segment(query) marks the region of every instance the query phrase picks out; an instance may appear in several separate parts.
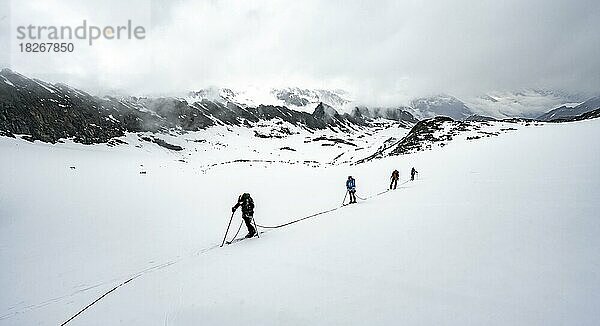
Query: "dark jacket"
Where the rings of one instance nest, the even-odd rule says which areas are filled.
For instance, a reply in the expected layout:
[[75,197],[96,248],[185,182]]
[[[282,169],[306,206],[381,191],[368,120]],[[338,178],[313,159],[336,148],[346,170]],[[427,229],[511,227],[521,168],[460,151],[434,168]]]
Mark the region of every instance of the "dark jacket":
[[398,180],[399,178],[399,172],[398,170],[394,170],[391,177],[392,180]]
[[347,179],[346,184],[347,190],[352,191],[350,190],[355,190],[356,186],[355,185],[355,179],[353,178],[349,178],[351,179]]
[[234,207],[233,206],[234,210],[241,206],[243,215],[244,214],[251,215],[253,215],[254,205],[253,200],[248,193],[244,193],[243,195],[239,196],[238,201]]

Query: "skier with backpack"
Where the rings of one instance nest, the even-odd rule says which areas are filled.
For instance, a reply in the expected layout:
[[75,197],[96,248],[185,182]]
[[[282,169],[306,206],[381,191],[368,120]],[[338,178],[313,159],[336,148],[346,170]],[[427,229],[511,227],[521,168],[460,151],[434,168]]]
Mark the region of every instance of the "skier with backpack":
[[411,172],[411,181],[414,181],[415,175],[419,173],[418,172],[414,167],[412,167]]
[[232,211],[234,214],[238,207],[241,207],[242,213],[242,218],[245,223],[249,233],[244,237],[251,238],[258,234],[255,227],[253,224],[254,220],[253,221],[254,205],[253,200],[248,192],[240,195],[237,202],[235,206],[232,207]]
[[390,190],[393,189],[395,190],[397,188],[397,184],[400,176],[399,177],[399,172],[398,170],[394,170],[392,173],[391,177]]
[[355,180],[352,176],[348,176],[346,183],[347,192],[349,193],[350,197],[350,204],[355,203],[356,203],[356,198],[355,194],[356,190]]

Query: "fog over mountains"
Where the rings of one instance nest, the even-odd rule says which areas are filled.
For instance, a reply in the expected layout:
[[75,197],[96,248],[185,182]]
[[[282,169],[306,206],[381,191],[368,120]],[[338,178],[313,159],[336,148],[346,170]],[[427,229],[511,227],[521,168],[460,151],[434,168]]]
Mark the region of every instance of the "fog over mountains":
[[[435,94],[430,96],[414,98],[406,103],[399,103],[393,107],[400,108],[410,112],[419,119],[442,115],[457,119],[464,119],[474,114],[499,118],[510,118],[514,117],[535,118],[548,111],[562,106],[573,107],[594,96],[582,93],[575,94],[563,91],[557,91],[537,89],[526,89],[515,91],[492,92],[475,97],[458,98],[447,94]],[[356,107],[382,107],[356,98],[350,92],[342,90],[306,89],[296,87],[261,89],[257,88],[237,89],[213,87],[190,92],[186,100],[192,102],[202,99],[206,99],[224,102],[232,102],[245,106],[256,106],[262,104],[279,105],[299,110],[311,112],[321,101],[339,111],[351,112]]]
[[250,88],[242,90],[213,87],[190,92],[186,100],[190,102],[206,99],[225,103],[231,102],[244,106],[256,106],[262,104],[285,106],[295,110],[311,112],[321,102],[334,108],[338,111],[351,113],[358,108],[368,108],[379,111],[391,108],[409,112],[416,118],[423,119],[438,116],[447,116],[457,120],[463,120],[473,115],[493,117],[497,119],[512,118],[518,117],[534,119],[553,109],[561,107],[572,108],[594,97],[586,93],[571,93],[563,91],[557,91],[537,89],[526,89],[512,92],[504,91],[492,92],[476,97],[459,98],[446,94],[438,94],[425,97],[416,97],[406,103],[393,106],[381,106],[355,99],[351,93],[343,90],[305,89],[295,87],[264,89]]
[[106,142],[127,132],[174,132],[196,131],[219,125],[245,126],[250,128],[264,121],[281,121],[310,130],[329,129],[341,132],[373,127],[376,119],[392,120],[404,127],[410,127],[419,120],[440,116],[450,117],[455,120],[482,120],[516,118],[538,118],[543,121],[572,118],[596,110],[600,105],[597,97],[587,101],[581,96],[560,92],[529,90],[511,93],[495,93],[467,101],[445,94],[413,99],[408,105],[388,106],[370,106],[354,100],[351,94],[342,90],[304,89],[295,87],[275,89],[257,89],[235,90],[228,88],[211,88],[192,91],[185,97],[169,97],[95,96],[61,83],[53,84],[27,77],[5,68],[0,73],[0,133],[4,135],[27,135],[33,139],[52,142],[65,138],[74,138],[76,142],[89,143]]

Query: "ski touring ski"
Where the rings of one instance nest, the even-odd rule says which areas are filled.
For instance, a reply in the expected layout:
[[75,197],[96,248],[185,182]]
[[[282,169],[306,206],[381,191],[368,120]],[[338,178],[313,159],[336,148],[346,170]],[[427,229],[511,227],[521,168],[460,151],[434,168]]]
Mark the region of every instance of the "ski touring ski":
[[[226,244],[229,245],[234,244],[240,242],[244,240],[256,238],[258,238],[258,236],[256,235],[250,238],[243,237],[239,238],[232,239],[231,241],[227,241]],[[265,232],[263,231],[262,231],[258,233],[261,235]]]

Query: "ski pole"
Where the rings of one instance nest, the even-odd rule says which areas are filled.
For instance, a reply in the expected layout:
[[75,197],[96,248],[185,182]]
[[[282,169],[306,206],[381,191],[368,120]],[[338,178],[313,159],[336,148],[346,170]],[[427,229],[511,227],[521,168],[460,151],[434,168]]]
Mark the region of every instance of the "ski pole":
[[229,223],[228,224],[226,232],[223,239],[222,243],[220,247],[224,247],[223,246],[226,240],[226,237],[228,233],[228,231],[230,227],[233,217],[235,213],[235,212],[236,211],[232,212]]
[[237,237],[239,233],[244,222],[243,219],[240,223],[240,224],[237,231],[234,236],[231,241],[226,241],[227,244],[229,244],[234,241]]
[[256,222],[254,218],[254,216],[252,216],[252,219],[255,229],[257,233],[257,237],[260,238],[259,232]]
[[348,189],[345,194],[344,198],[341,205],[343,206],[346,198],[348,194]]

